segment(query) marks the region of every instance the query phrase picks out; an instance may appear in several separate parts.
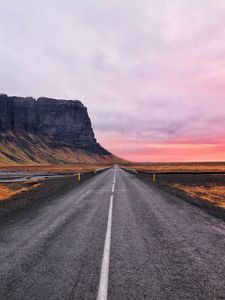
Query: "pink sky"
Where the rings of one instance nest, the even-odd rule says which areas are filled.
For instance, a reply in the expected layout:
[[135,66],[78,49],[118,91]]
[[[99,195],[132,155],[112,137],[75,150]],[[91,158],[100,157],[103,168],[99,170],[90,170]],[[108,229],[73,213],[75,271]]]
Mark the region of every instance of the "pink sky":
[[[166,161],[170,162],[179,161],[190,161],[188,162],[197,161],[224,161],[225,145],[225,139],[223,138],[216,140],[194,140],[190,139],[180,140],[171,140],[159,143],[156,143],[149,141],[138,140],[138,139],[133,140],[129,138],[122,135],[120,137],[116,132],[114,136],[106,137],[104,138],[105,142],[109,144],[113,152],[118,154],[119,156],[124,157],[131,161],[144,161],[142,162],[155,161],[164,161],[162,158],[166,157]],[[138,160],[137,159],[137,152],[138,154]]]
[[94,1],[90,0],[80,1],[41,0],[37,1],[21,0],[0,1],[0,37],[1,41],[0,56],[0,91],[10,95],[33,96],[46,96],[70,99],[80,99],[87,106],[97,138],[104,147],[118,155],[134,161],[166,161],[225,160],[225,1],[199,0],[154,0]]

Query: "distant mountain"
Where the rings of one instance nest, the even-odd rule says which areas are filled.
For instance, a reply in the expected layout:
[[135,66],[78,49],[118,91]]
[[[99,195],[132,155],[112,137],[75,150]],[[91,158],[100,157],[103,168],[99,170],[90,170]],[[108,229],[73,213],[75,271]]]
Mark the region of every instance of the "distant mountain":
[[103,162],[118,162],[123,161],[105,149],[96,141],[86,107],[79,100],[58,100],[44,97],[36,99],[29,97],[25,98],[19,97],[10,97],[4,94],[0,94],[0,164],[13,164],[17,163],[26,164],[31,164],[36,163],[40,164],[48,163],[52,164],[63,163],[71,163],[86,162],[90,163]]

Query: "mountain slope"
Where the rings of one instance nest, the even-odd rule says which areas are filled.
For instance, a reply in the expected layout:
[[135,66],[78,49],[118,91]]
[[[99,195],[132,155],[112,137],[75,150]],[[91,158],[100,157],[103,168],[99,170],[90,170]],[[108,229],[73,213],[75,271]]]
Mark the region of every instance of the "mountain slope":
[[72,101],[51,99],[49,98],[38,98],[37,100],[33,98],[9,97],[6,95],[0,95],[0,163],[3,164],[26,164],[35,163],[39,164],[48,163],[52,164],[63,163],[92,162],[118,162],[123,160],[115,156],[105,149],[96,141],[86,107],[78,100]]

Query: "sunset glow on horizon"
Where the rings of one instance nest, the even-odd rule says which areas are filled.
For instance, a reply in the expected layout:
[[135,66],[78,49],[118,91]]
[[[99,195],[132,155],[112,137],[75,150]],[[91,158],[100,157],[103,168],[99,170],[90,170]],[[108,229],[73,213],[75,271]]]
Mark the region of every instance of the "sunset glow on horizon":
[[[144,141],[136,139],[134,140],[124,136],[119,136],[115,133],[114,137],[104,137],[103,140],[108,144],[108,148],[112,149],[112,152],[117,155],[125,158],[129,161],[136,162],[188,162],[217,161],[224,161],[225,145],[225,139],[197,141],[198,140],[177,140],[165,141],[160,143],[156,143],[148,141]],[[166,160],[163,158],[166,157]]]
[[36,1],[20,0],[16,4],[11,1],[0,2],[0,31],[1,45],[0,54],[1,74],[0,92],[12,95],[37,97],[42,96],[70,99],[80,99],[87,107],[97,139],[101,145],[114,154],[132,161],[225,161],[225,1],[197,0],[177,0],[165,1],[161,0],[125,1],[74,1],[44,0]]

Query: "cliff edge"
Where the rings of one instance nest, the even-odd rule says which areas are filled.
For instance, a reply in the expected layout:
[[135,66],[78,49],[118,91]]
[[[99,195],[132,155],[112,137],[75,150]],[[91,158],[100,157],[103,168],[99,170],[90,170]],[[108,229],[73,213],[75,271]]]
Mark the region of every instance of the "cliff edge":
[[36,99],[29,97],[10,97],[4,94],[0,94],[0,163],[25,163],[67,163],[90,162],[115,162],[121,160],[112,154],[101,146],[96,140],[91,124],[86,107],[78,100],[60,100],[43,97]]

